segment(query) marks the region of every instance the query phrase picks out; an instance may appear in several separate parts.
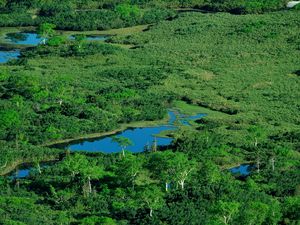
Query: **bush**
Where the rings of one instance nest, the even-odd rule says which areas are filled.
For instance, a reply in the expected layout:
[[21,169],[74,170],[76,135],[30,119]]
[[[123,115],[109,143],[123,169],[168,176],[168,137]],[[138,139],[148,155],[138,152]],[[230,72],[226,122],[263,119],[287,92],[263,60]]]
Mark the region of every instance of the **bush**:
[[58,46],[66,42],[66,37],[62,36],[55,36],[51,38],[50,38],[47,43],[49,46]]
[[0,27],[5,27],[5,26],[9,27],[16,26],[35,26],[36,24],[36,23],[32,18],[30,14],[26,13],[22,13],[12,12],[13,13],[4,14],[0,14]]
[[147,24],[151,23],[155,23],[161,20],[174,17],[176,14],[174,10],[159,8],[155,8],[153,9],[147,10],[144,14],[142,18],[142,23]]

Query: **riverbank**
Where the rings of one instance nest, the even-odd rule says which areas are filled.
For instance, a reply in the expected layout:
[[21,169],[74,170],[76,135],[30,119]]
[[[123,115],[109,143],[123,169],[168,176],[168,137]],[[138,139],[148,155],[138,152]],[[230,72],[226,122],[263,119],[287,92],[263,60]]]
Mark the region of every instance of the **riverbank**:
[[59,144],[63,144],[75,141],[85,140],[90,139],[99,138],[116,134],[130,128],[135,128],[142,127],[140,128],[149,127],[154,127],[158,125],[168,124],[168,119],[169,121],[170,117],[169,115],[164,118],[165,119],[154,121],[139,121],[126,124],[121,124],[120,127],[111,131],[96,133],[86,134],[82,135],[72,138],[70,138],[48,142],[41,145],[39,146],[44,147],[48,147]]
[[[105,35],[109,36],[122,35],[130,35],[142,32],[148,28],[151,24],[146,24],[148,25],[141,25],[123,28],[104,30],[78,31],[58,30],[57,31],[58,34],[65,36],[76,35],[80,34],[89,36],[90,35]],[[27,27],[0,27],[0,43],[2,47],[5,44],[9,45],[13,45],[10,41],[6,39],[6,35],[9,33],[30,32],[36,32],[36,27],[29,26]]]
[[[168,124],[168,122],[170,119],[170,115],[168,114],[164,119],[155,121],[142,121],[134,122],[126,124],[121,124],[119,128],[114,130],[105,132],[97,133],[83,135],[76,137],[67,139],[52,141],[38,146],[43,147],[50,147],[54,145],[68,143],[70,142],[83,140],[90,139],[99,138],[112,135],[123,131],[130,128],[136,128],[153,127],[164,124]],[[31,164],[35,162],[35,159],[19,159],[12,162],[5,167],[1,172],[0,170],[0,176],[4,176],[14,171],[15,169],[23,164]],[[59,155],[63,152],[58,149],[56,154],[51,155],[47,155],[47,157],[40,159],[39,162],[44,163],[54,161],[58,161],[59,159]]]
[[[11,173],[18,167],[24,164],[32,164],[36,161],[33,159],[18,159],[5,167],[4,170],[0,171],[0,176],[5,176]],[[57,155],[48,155],[48,157],[46,158],[44,158],[38,161],[39,163],[43,163],[59,161],[59,153],[60,153],[59,151]]]

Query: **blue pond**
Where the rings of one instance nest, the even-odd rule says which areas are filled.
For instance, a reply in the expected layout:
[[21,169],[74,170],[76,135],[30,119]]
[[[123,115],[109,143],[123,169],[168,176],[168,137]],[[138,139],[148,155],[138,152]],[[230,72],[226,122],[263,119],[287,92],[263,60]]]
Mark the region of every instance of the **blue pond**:
[[[132,146],[128,146],[126,150],[133,152],[140,152],[144,151],[147,146],[151,146],[154,142],[156,140],[158,146],[165,146],[170,145],[173,139],[166,137],[155,137],[159,134],[164,131],[176,130],[178,127],[173,126],[175,122],[181,115],[172,111],[168,111],[169,119],[169,125],[162,125],[154,127],[150,127],[130,128],[125,130],[121,132],[116,135],[118,137],[122,136],[127,138],[131,140],[133,144]],[[121,147],[116,143],[112,141],[112,136],[108,136],[95,139],[90,139],[72,143],[68,143],[67,145],[61,145],[61,147],[66,148],[72,151],[102,152],[105,153],[116,153],[121,151]],[[183,125],[189,125],[188,121],[196,119],[201,118],[206,114],[198,114],[194,116],[185,117]]]
[[[151,146],[154,142],[156,140],[158,146],[164,146],[168,145],[172,142],[173,138],[161,137],[155,137],[163,131],[178,129],[173,125],[177,118],[173,111],[168,111],[169,119],[169,125],[162,125],[154,127],[148,127],[130,128],[123,131],[115,135],[118,137],[122,136],[130,139],[133,144],[132,146],[128,146],[126,150],[133,152],[140,152],[144,151],[147,146]],[[112,141],[112,136],[102,137],[97,139],[93,139],[85,140],[78,142],[70,143],[66,145],[61,145],[61,147],[66,148],[72,151],[82,151],[95,152],[112,153],[116,153],[121,151],[121,147],[116,143]]]
[[20,169],[15,172],[12,176],[12,177],[17,178],[24,178],[29,176],[30,170],[31,169],[26,168],[28,169],[23,168],[25,169]]
[[[8,175],[10,178],[15,179],[21,179],[29,176],[31,172],[31,171],[36,170],[36,166],[35,168],[32,164],[26,164],[22,165],[13,172]],[[40,164],[41,168],[42,171],[44,169],[42,168],[47,168],[49,166],[53,164],[53,162],[48,162],[46,163],[42,163]]]
[[251,171],[252,170],[254,166],[249,164],[244,164],[240,165],[240,166],[229,169],[230,172],[234,174],[239,174],[243,176],[247,176],[250,175]]
[[[35,46],[40,44],[41,43],[43,39],[36,33],[32,32],[21,32],[17,33],[11,33],[7,34],[5,38],[8,42],[12,44],[23,45],[31,45]],[[17,59],[20,55],[20,51],[16,49],[17,50],[11,51],[0,51],[0,63],[5,63],[11,59]],[[91,35],[86,37],[86,40],[91,41],[102,41],[106,40],[110,36],[102,35]],[[72,35],[68,37],[70,40],[74,40],[76,38]]]
[[[128,129],[116,135],[116,136],[121,137],[119,136],[125,137],[131,140],[133,144],[132,146],[128,146],[126,150],[133,152],[143,152],[146,146],[151,146],[154,142],[156,138],[157,145],[164,146],[168,145],[172,142],[172,138],[158,137],[155,138],[155,134],[156,135],[163,131],[176,129],[175,127],[166,125],[162,125],[164,126],[152,127],[138,128]],[[69,149],[72,151],[80,151],[95,152],[112,153],[116,153],[121,151],[121,147],[116,143],[112,141],[112,136],[102,138],[95,140],[86,140],[79,143],[70,144],[64,147]]]
[[9,61],[11,59],[17,59],[20,55],[20,51],[16,50],[14,51],[0,51],[0,63],[5,63]]
[[11,33],[6,35],[6,38],[9,42],[20,45],[37,45],[41,43],[42,39],[42,38],[39,37],[38,34],[34,33]]
[[[157,146],[166,146],[172,143],[173,138],[163,137],[157,137],[157,135],[164,131],[170,131],[178,129],[174,124],[179,118],[182,118],[180,114],[173,111],[168,111],[169,119],[168,125],[161,125],[154,127],[149,127],[129,128],[115,135],[120,137],[120,136],[128,138],[132,141],[133,145],[132,146],[128,146],[126,150],[130,151],[135,153],[144,151],[148,146],[150,147],[156,140]],[[116,153],[121,152],[121,147],[116,143],[112,141],[112,136],[107,136],[99,138],[84,140],[63,144],[57,145],[53,147],[68,149],[74,152],[77,151],[98,152],[109,153]],[[23,178],[28,176],[31,168],[27,166],[27,168],[19,170],[18,174],[12,177],[19,178]],[[204,116],[204,114],[198,114],[198,115],[184,118],[187,121],[191,119],[196,119],[200,118]]]
[[[5,39],[6,39],[11,43],[21,45],[37,45],[41,43],[43,39],[36,33],[30,32],[32,33],[19,32],[21,33],[10,33],[6,35]],[[103,41],[107,39],[108,39],[109,36],[105,35],[88,35],[90,36],[86,36],[86,40],[91,41]],[[72,35],[68,37],[70,40],[74,40],[75,39],[74,35]]]

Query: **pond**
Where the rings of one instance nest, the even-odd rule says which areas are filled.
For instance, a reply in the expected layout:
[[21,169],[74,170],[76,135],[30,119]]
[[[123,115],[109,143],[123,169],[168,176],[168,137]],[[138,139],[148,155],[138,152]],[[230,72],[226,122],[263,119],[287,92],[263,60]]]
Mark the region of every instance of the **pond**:
[[[135,153],[144,151],[148,147],[152,146],[155,140],[158,146],[164,146],[168,145],[172,142],[172,138],[164,137],[158,137],[154,136],[157,135],[163,131],[174,130],[176,129],[176,127],[167,125],[153,127],[131,128],[127,129],[124,131],[113,136],[129,138],[133,144],[125,149]],[[112,153],[116,153],[121,151],[121,147],[117,143],[113,142],[112,136],[110,136],[92,140],[85,140],[83,141],[70,143],[63,145],[57,146],[72,151],[80,151],[95,152]]]
[[253,164],[241,164],[240,166],[229,169],[229,171],[233,174],[244,176],[246,176],[250,175],[252,171],[255,167]]
[[[18,33],[8,33],[5,38],[9,43],[20,45],[33,45],[35,46],[41,43],[43,40],[37,33],[31,32],[20,32]],[[104,41],[108,39],[110,37],[106,35],[87,35],[86,38],[86,40],[91,41]],[[68,37],[70,40],[74,40],[75,39],[75,35],[71,35]]]
[[[31,32],[21,32],[17,33],[10,33],[6,34],[5,39],[9,42],[7,43],[18,45],[31,45],[35,46],[39,45],[42,41],[43,40],[37,33]],[[11,59],[17,59],[20,55],[20,50],[16,49],[12,51],[0,51],[0,63],[5,63],[9,61]],[[88,35],[87,37],[86,35],[86,40],[91,41],[104,41],[106,40],[110,37],[106,35]],[[74,35],[72,35],[68,37],[71,41],[75,39]]]
[[[14,172],[8,174],[7,176],[11,178],[12,179],[20,179],[28,177],[32,171],[33,172],[35,169],[37,172],[37,167],[32,164],[29,164],[25,163],[17,167],[14,171]],[[43,169],[48,167],[55,163],[53,162],[48,162],[46,163],[41,163],[40,166],[41,171],[43,171]]]
[[41,43],[42,39],[37,33],[25,33],[19,32],[21,33],[8,33],[5,38],[6,39],[11,43],[21,45],[37,45]]
[[12,51],[0,51],[0,63],[5,63],[9,61],[11,59],[16,59],[20,56],[20,52],[19,50],[16,50]]
[[[169,131],[173,131],[179,128],[174,125],[176,121],[182,119],[182,117],[186,121],[202,118],[206,114],[198,114],[194,116],[184,116],[179,113],[175,111],[168,111],[169,118],[168,125],[160,125],[152,127],[147,127],[129,128],[125,130],[114,135],[111,135],[98,138],[82,140],[51,146],[57,148],[68,149],[73,152],[80,151],[93,152],[112,153],[116,153],[121,152],[121,147],[116,143],[112,141],[112,136],[125,137],[131,140],[133,144],[132,146],[128,146],[126,150],[136,153],[145,151],[147,149],[151,149],[151,147],[155,142],[157,146],[167,146],[171,144],[173,138],[169,137],[163,137],[157,136],[162,132]],[[13,178],[23,178],[29,175],[30,171],[33,167],[28,167],[19,169],[17,174],[11,177]],[[186,126],[191,124],[187,123]]]
[[[120,137],[124,137],[130,139],[133,144],[132,146],[128,146],[126,150],[136,153],[139,152],[143,152],[147,148],[151,147],[155,141],[158,146],[166,146],[171,144],[173,138],[167,137],[157,137],[161,132],[168,131],[176,130],[177,128],[174,124],[178,119],[181,124],[185,125],[190,126],[189,121],[195,120],[206,116],[206,114],[199,114],[192,116],[185,116],[175,111],[168,111],[169,119],[168,125],[161,125],[153,127],[147,127],[129,128],[121,132],[116,134],[115,136]],[[94,139],[83,140],[55,146],[61,148],[68,149],[71,151],[80,151],[95,152],[112,153],[116,153],[121,151],[121,147],[116,143],[112,141],[112,136],[103,137]]]
[[15,178],[23,178],[28,177],[30,172],[31,168],[25,168],[21,169],[17,169],[11,176]]

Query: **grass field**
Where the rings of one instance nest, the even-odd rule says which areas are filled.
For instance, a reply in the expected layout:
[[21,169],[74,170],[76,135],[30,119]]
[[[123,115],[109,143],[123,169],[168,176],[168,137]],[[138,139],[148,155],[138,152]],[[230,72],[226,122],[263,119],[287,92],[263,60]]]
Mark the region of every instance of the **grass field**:
[[[209,113],[207,119],[217,121],[225,126],[232,134],[250,125],[257,124],[265,127],[271,133],[290,131],[299,128],[299,106],[300,102],[299,77],[295,73],[300,67],[299,34],[298,27],[300,22],[297,12],[280,12],[254,16],[253,15],[237,16],[220,13],[216,15],[196,13],[183,14],[178,20],[163,22],[146,32],[136,35],[131,38],[132,43],[139,43],[144,48],[135,50],[137,56],[141,57],[142,53],[151,55],[157,58],[157,64],[170,68],[170,74],[163,86],[157,88],[161,91],[173,94],[189,103],[203,107],[201,111]],[[179,107],[188,108],[181,103]]]

